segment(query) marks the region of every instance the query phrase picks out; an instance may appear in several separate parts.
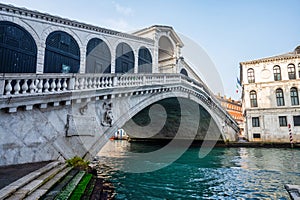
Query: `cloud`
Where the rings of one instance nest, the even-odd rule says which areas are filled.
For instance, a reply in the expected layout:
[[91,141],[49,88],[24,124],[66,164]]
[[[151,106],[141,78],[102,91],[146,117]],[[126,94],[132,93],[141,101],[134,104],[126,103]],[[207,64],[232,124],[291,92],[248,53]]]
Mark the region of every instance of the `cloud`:
[[108,19],[104,20],[104,24],[106,24],[107,28],[119,31],[126,32],[130,29],[130,27],[126,20],[125,20],[121,18],[117,19]]
[[112,2],[117,12],[123,15],[124,15],[128,16],[133,15],[133,10],[132,8],[123,6],[113,1],[114,2]]

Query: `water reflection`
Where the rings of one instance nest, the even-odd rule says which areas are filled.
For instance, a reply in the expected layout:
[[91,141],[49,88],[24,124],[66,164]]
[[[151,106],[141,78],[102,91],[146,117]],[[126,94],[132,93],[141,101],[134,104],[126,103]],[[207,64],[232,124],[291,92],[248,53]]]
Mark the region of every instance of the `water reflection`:
[[148,173],[134,174],[122,172],[120,166],[126,163],[125,160],[131,159],[127,157],[127,152],[132,150],[140,152],[157,149],[157,146],[153,144],[128,143],[127,141],[110,141],[98,155],[101,162],[111,166],[114,170],[110,172],[111,177],[111,181],[115,183],[117,194],[116,199],[190,199],[289,199],[288,193],[284,190],[284,184],[300,184],[300,149],[294,149],[238,148],[214,148],[206,157],[201,159],[198,157],[199,147],[191,147],[187,152],[171,165],[160,170]]

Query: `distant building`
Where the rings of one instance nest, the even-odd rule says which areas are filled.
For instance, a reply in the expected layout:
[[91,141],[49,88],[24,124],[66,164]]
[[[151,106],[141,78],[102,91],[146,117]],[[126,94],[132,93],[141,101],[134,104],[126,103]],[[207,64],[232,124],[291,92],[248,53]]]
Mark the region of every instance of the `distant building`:
[[288,125],[290,124],[294,143],[295,142],[300,142],[300,111],[299,100],[300,78],[300,45],[294,51],[284,54],[276,56],[243,62],[240,63],[240,77],[243,89],[242,99],[244,116],[246,116],[245,125],[245,134],[248,138],[249,141],[276,142],[290,142]]
[[219,94],[216,96],[220,102],[222,107],[229,113],[238,124],[240,129],[240,134],[243,135],[244,129],[244,119],[242,111],[242,103],[241,101],[237,101],[230,98],[225,97],[227,96],[222,96]]

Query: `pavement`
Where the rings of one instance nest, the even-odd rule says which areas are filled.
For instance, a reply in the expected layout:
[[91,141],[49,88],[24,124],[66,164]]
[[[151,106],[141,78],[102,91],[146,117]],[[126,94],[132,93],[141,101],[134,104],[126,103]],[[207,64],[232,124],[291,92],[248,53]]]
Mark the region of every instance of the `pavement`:
[[48,164],[51,161],[47,161],[45,162],[29,163],[16,165],[12,165],[0,167],[0,189],[1,189],[13,182],[34,171]]

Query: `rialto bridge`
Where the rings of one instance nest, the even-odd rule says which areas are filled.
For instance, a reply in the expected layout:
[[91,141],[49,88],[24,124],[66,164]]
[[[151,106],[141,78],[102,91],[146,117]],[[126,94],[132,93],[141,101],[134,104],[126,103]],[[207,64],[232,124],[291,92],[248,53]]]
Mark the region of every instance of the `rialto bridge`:
[[[227,141],[235,141],[239,126],[220,105],[209,88],[205,85],[194,71],[184,60],[180,51],[184,44],[171,26],[153,26],[143,29],[132,34],[128,34],[46,14],[21,8],[0,4],[0,139],[0,165],[4,165],[70,158],[76,155],[83,156],[94,156],[114,133],[119,128],[124,127],[132,137],[149,137],[156,139],[171,139],[176,138],[176,133],[179,129],[186,130],[176,139],[184,139],[189,138],[201,140],[210,140],[215,139]],[[137,121],[148,116],[148,123],[141,125]],[[166,125],[162,119],[178,125]],[[176,114],[178,119],[173,119]]]

